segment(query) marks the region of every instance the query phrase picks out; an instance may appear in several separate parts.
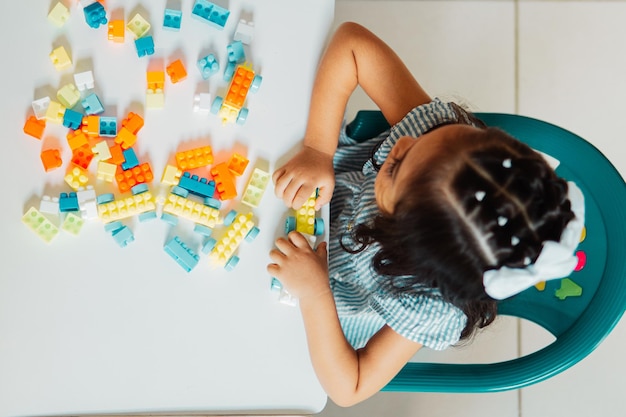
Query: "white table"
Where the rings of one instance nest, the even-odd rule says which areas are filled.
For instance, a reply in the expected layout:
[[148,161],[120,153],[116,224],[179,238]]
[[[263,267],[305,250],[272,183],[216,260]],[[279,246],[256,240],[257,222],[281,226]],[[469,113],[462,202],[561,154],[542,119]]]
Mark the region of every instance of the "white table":
[[[231,272],[212,268],[204,254],[197,267],[188,274],[163,251],[163,244],[176,234],[198,252],[202,239],[184,218],[175,228],[158,219],[146,223],[128,222],[137,240],[121,249],[97,221],[87,223],[78,237],[62,232],[50,245],[43,242],[19,220],[30,206],[39,206],[40,197],[72,190],[62,181],[71,153],[64,137],[68,129],[48,123],[43,143],[21,132],[33,99],[55,94],[78,71],[93,69],[97,93],[107,109],[104,114],[122,120],[130,110],[146,118],[136,146],[141,161],[150,161],[155,174],[152,192],[165,195],[167,187],[158,183],[165,164],[173,162],[174,152],[204,145],[212,145],[217,164],[238,151],[251,160],[237,187],[241,193],[255,165],[271,172],[298,144],[304,131],[315,69],[333,19],[334,1],[257,0],[218,2],[232,11],[224,32],[191,18],[192,0],[168,1],[166,6],[183,9],[181,32],[163,31],[162,24],[165,1],[106,1],[109,17],[130,19],[138,11],[151,22],[157,53],[138,59],[129,30],[124,45],[108,42],[105,28],[89,29],[77,1],[71,1],[71,17],[63,28],[55,28],[46,18],[51,1],[31,0],[5,4],[0,27],[3,40],[3,90],[0,101],[4,156],[0,168],[4,184],[0,223],[3,236],[0,263],[0,417],[13,416],[126,413],[314,413],[323,409],[326,399],[310,363],[299,309],[280,304],[269,288],[270,278],[265,269],[273,242],[281,233],[287,211],[269,186],[259,208],[254,210],[261,233],[256,240],[239,248],[240,264]],[[259,92],[247,98],[250,111],[246,125],[222,125],[216,116],[193,113],[192,104],[196,91],[224,95],[227,85],[218,74],[204,82],[195,66],[196,59],[212,51],[224,66],[227,46],[240,17],[255,21],[254,39],[246,50],[248,59],[264,78]],[[184,60],[190,76],[178,85],[166,81],[164,109],[144,109],[146,68],[163,68],[178,57]],[[46,174],[39,158],[40,150],[58,145],[63,148],[63,167]],[[60,44],[70,49],[74,68],[56,72],[47,54]],[[98,193],[112,191],[110,184],[92,181]]]

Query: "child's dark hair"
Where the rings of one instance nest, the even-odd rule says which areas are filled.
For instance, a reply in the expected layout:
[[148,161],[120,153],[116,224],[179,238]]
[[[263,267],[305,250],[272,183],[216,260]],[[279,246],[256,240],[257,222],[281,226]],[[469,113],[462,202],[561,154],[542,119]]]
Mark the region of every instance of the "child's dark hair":
[[430,160],[432,167],[415,177],[407,192],[395,207],[393,215],[380,213],[371,225],[360,224],[351,231],[360,251],[372,243],[379,247],[373,259],[373,267],[382,276],[387,277],[382,284],[397,293],[417,292],[429,294],[429,288],[438,288],[442,297],[462,310],[467,315],[467,324],[461,335],[463,340],[472,335],[475,329],[485,327],[494,320],[497,312],[496,302],[485,293],[483,285],[483,271],[502,267],[523,267],[536,260],[546,240],[558,241],[565,226],[574,216],[567,198],[567,183],[556,175],[541,155],[501,130],[494,128],[477,129],[464,140],[472,142]]

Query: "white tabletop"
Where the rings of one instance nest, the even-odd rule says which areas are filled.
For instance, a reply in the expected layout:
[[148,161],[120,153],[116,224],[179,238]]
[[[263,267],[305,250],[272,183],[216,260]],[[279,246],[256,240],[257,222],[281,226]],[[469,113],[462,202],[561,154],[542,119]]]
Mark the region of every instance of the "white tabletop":
[[[310,363],[299,309],[280,304],[269,288],[270,278],[265,269],[275,237],[281,235],[286,211],[269,186],[260,206],[253,210],[261,232],[256,240],[239,248],[240,264],[231,272],[212,268],[205,254],[197,267],[188,274],[163,251],[163,244],[176,234],[198,252],[202,239],[184,219],[174,228],[159,219],[144,223],[127,222],[137,239],[125,248],[120,248],[97,221],[87,223],[78,237],[63,232],[47,245],[19,220],[30,206],[38,207],[41,197],[72,190],[62,181],[71,153],[64,137],[68,129],[48,123],[42,142],[24,134],[22,128],[33,100],[49,94],[53,100],[59,87],[73,80],[73,73],[93,69],[97,93],[107,109],[103,115],[116,116],[119,122],[131,110],[146,117],[135,148],[141,161],[150,161],[156,177],[150,188],[156,194],[164,194],[168,188],[158,183],[166,163],[172,163],[174,152],[204,145],[213,146],[216,163],[227,160],[235,150],[250,158],[250,164],[237,185],[241,193],[255,165],[270,171],[297,147],[303,133],[315,69],[332,22],[334,6],[333,0],[298,2],[290,0],[232,0],[226,4],[231,13],[224,32],[191,18],[192,1],[105,1],[109,17],[130,19],[138,10],[152,25],[156,54],[138,59],[129,30],[124,45],[108,42],[105,28],[89,29],[78,1],[71,1],[71,17],[64,27],[56,28],[45,18],[55,2],[45,0],[7,2],[0,17],[3,51],[3,90],[0,96],[0,120],[4,151],[0,171],[4,184],[0,223],[3,236],[0,257],[0,417],[9,416],[152,412],[169,413],[252,413],[256,412],[315,413],[323,409],[326,399]],[[248,98],[249,115],[246,125],[222,125],[215,115],[196,114],[191,109],[196,91],[223,95],[227,86],[220,74],[203,81],[195,65],[197,58],[214,52],[224,68],[227,47],[240,17],[255,22],[254,40],[246,48],[247,58],[264,80],[258,92]],[[163,68],[178,57],[184,60],[190,76],[178,85],[166,81],[164,109],[144,109],[147,66]],[[62,147],[63,167],[46,174],[39,158],[41,148]],[[66,45],[73,59],[73,69],[57,72],[47,55],[58,45]],[[183,10],[181,32],[164,31],[162,25],[165,5]],[[114,190],[111,185],[92,180],[98,193]],[[226,203],[224,211],[237,203]]]

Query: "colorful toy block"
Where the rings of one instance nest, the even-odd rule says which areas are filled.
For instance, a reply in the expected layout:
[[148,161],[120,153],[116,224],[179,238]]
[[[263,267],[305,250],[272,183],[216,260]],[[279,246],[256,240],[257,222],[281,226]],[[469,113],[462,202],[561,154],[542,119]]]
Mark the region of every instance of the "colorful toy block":
[[129,190],[138,184],[148,183],[152,181],[154,177],[149,163],[144,163],[127,170],[118,170],[115,177],[118,185],[119,190],[123,193]]
[[81,147],[89,144],[89,140],[85,134],[82,130],[71,130],[66,134],[68,145],[72,151]]
[[63,46],[61,46],[56,48],[51,52],[49,56],[55,68],[60,71],[70,68],[72,64],[71,58]]
[[134,34],[136,39],[144,37],[149,31],[151,27],[150,23],[145,19],[138,13],[129,21],[126,27]]
[[69,108],[65,110],[62,125],[71,129],[81,129],[83,118],[82,114]]
[[296,306],[298,302],[297,299],[284,289],[282,283],[276,278],[272,277],[270,286],[270,290],[274,292],[278,292],[278,301],[283,304],[290,306]]
[[227,61],[233,63],[238,64],[243,63],[246,59],[243,44],[241,41],[235,41],[228,45],[227,46]]
[[50,101],[46,113],[45,119],[52,123],[58,124],[62,124],[64,115],[66,108],[58,102],[54,101]]
[[53,24],[58,27],[62,27],[66,23],[70,16],[69,9],[61,2],[57,2],[53,8],[52,8],[47,17],[49,21]]
[[161,183],[169,185],[177,185],[183,172],[176,167],[171,165],[166,165],[161,179]]
[[59,149],[48,149],[40,152],[40,157],[44,167],[45,171],[48,172],[54,169],[58,168],[62,166],[62,161]]
[[[235,267],[238,262],[239,258],[234,254],[237,249],[243,240],[250,241],[254,240],[258,234],[259,230],[252,220],[252,213],[244,214],[238,214],[231,211],[227,217],[232,220],[224,234],[220,240],[216,241],[209,254],[209,258],[212,264],[219,267],[225,267],[228,271]],[[225,225],[227,221],[225,217]]]
[[236,187],[236,183],[235,178],[229,169],[227,163],[221,163],[214,166],[210,171],[213,177],[216,184],[216,189],[219,194],[219,197],[222,201],[231,199],[237,197]]
[[59,205],[59,201],[58,197],[52,197],[44,195],[40,202],[39,211],[42,213],[57,215],[60,213]]
[[108,35],[108,40],[117,43],[123,43],[125,39],[125,29],[124,20],[119,19],[117,20],[113,20],[109,22],[108,26],[107,37]]
[[81,217],[77,215],[72,212],[68,212],[62,224],[61,225],[61,229],[75,236],[79,234],[85,222]]
[[119,144],[123,150],[128,149],[133,146],[136,142],[137,138],[135,134],[134,134],[129,130],[125,127],[122,127],[117,134],[115,138],[115,143]]
[[240,41],[248,46],[252,42],[254,29],[254,23],[246,21],[242,19],[237,24],[233,38],[236,41]]
[[183,243],[179,237],[177,235],[164,245],[164,251],[181,266],[185,271],[189,272],[199,263],[199,256],[192,251],[187,245]]
[[39,120],[34,116],[29,116],[25,123],[23,129],[24,133],[36,138],[41,139],[45,130],[46,122],[45,120]]
[[137,135],[139,131],[144,125],[144,119],[137,114],[133,112],[129,112],[126,118],[122,122],[122,126],[127,129],[135,135]]
[[82,92],[86,90],[93,89],[95,86],[95,84],[92,71],[85,71],[78,73],[74,74],[74,81],[76,86],[78,90]]
[[137,52],[138,57],[153,55],[155,51],[153,37],[150,35],[135,39],[135,44]]
[[77,148],[73,150],[71,162],[76,166],[81,168],[87,170],[92,159],[93,159],[94,155],[89,144]]
[[69,109],[73,107],[77,104],[81,97],[80,92],[77,87],[73,83],[69,83],[60,88],[57,93],[57,98],[62,105]]
[[213,54],[210,54],[197,61],[197,66],[201,74],[202,78],[206,80],[211,76],[215,74],[219,71],[219,63],[216,58]]
[[194,99],[193,110],[195,112],[201,112],[206,113],[210,112],[211,106],[211,95],[208,93],[199,93],[194,95]]
[[69,193],[60,193],[59,200],[59,211],[62,212],[79,211],[79,205],[76,193],[74,191]]
[[236,176],[242,176],[249,162],[249,160],[243,156],[237,153],[234,153],[229,160],[227,165],[229,170]]
[[167,30],[179,31],[181,27],[182,15],[182,10],[177,10],[166,8],[164,12],[163,28]]
[[[220,214],[219,210],[198,202],[186,198],[189,193],[185,190],[174,186],[171,193],[167,196],[163,203],[163,213],[168,215],[174,218],[181,217],[203,225],[212,228],[221,223]],[[163,216],[162,219],[166,220]]]
[[88,186],[85,188],[80,188],[76,193],[81,214],[81,218],[88,220],[93,220],[98,218],[97,203],[97,197],[94,189],[92,186]]
[[164,94],[162,90],[146,90],[146,107],[152,109],[163,109],[165,100],[164,98]]
[[183,80],[187,77],[187,72],[181,60],[177,59],[166,67],[166,71],[172,83],[177,83]]
[[83,121],[81,127],[82,132],[88,136],[93,137],[98,137],[100,130],[100,125],[99,116],[93,115],[88,115],[90,116],[83,117]]
[[252,207],[258,207],[268,184],[270,179],[270,175],[269,173],[258,168],[255,168],[243,193],[242,203]]
[[192,11],[192,17],[196,19],[204,22],[212,26],[217,29],[222,30],[226,24],[226,23],[231,12],[206,0],[195,0]]
[[133,148],[123,149],[123,154],[125,161],[121,164],[121,168],[124,170],[128,170],[133,168],[139,165],[139,161]]
[[101,116],[99,119],[99,136],[106,137],[113,137],[117,136],[117,120],[115,117],[111,117]]
[[165,82],[165,71],[147,71],[146,75],[147,81],[147,90],[163,90]]
[[98,212],[98,217],[106,223],[125,219],[150,212],[155,212],[157,207],[156,200],[147,187],[132,190],[137,192],[131,196],[115,200],[111,194],[109,194],[110,198],[99,196],[97,208]]
[[206,178],[202,178],[197,175],[192,175],[188,172],[185,172],[179,181],[178,186],[186,190],[190,193],[199,196],[203,198],[212,198],[215,192],[215,182],[207,180]]
[[126,225],[112,232],[112,236],[118,245],[123,248],[124,247],[131,243],[135,240],[134,235],[130,229]]
[[22,222],[32,231],[36,234],[48,244],[59,232],[58,226],[56,226],[34,207],[31,207],[24,215],[22,218]]
[[111,156],[110,158],[106,160],[108,162],[115,165],[120,165],[125,161],[122,148],[119,144],[115,144],[109,148],[109,152]]
[[72,189],[77,190],[87,185],[89,179],[87,171],[79,167],[75,166],[70,168],[66,174],[65,178],[64,178],[66,182]]
[[96,94],[92,93],[83,99],[81,103],[87,115],[92,115],[99,114],[104,112],[104,108],[100,100]]
[[101,25],[107,24],[106,12],[103,5],[97,1],[83,8],[85,19],[88,25],[93,28],[96,29]]
[[35,115],[35,116],[38,120],[45,119],[47,110],[49,106],[50,102],[50,98],[47,96],[33,101],[32,104],[33,111]]
[[296,212],[296,215],[288,217],[285,224],[285,235],[294,230],[295,230],[301,233],[313,236],[318,236],[323,234],[324,230],[324,226],[323,219],[315,217],[316,210],[315,209],[315,202],[317,198],[317,189]]
[[212,148],[209,146],[205,146],[186,151],[176,152],[175,157],[178,168],[184,171],[206,166],[213,164],[213,157]]
[[231,81],[227,92],[225,98],[218,96],[214,101],[211,110],[212,114],[218,114],[221,119],[223,124],[236,122],[238,124],[244,124],[247,118],[248,109],[243,107],[247,96],[248,92],[255,92],[259,87],[262,81],[261,77],[255,74],[254,70],[248,65],[239,65],[236,69],[235,74]]
[[97,174],[97,178],[104,181],[108,182],[112,182],[114,180],[117,169],[117,165],[107,162],[101,159],[98,163]]

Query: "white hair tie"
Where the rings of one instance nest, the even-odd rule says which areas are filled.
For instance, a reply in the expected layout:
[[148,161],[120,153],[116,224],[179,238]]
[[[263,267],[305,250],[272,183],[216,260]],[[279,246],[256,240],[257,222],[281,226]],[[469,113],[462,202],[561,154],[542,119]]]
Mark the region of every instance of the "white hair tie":
[[562,233],[559,242],[551,241],[544,241],[542,250],[534,263],[524,268],[511,268],[504,266],[498,269],[485,271],[483,275],[483,283],[486,293],[493,299],[501,300],[512,296],[540,282],[552,279],[563,278],[569,276],[577,265],[577,258],[574,253],[580,240],[584,224],[584,196],[575,183],[570,181],[568,185],[568,198],[571,203],[571,209],[576,216],[569,221]]

